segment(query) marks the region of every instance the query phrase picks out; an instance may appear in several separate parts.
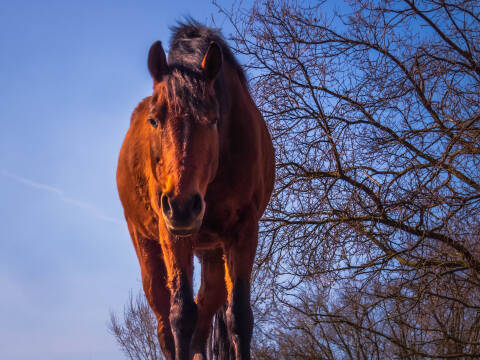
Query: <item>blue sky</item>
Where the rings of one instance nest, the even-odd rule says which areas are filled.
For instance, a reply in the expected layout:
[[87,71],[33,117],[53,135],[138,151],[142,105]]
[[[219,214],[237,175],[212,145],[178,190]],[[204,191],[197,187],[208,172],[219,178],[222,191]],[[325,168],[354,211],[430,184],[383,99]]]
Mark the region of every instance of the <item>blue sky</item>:
[[150,94],[152,84],[146,66],[146,58],[149,47],[155,40],[161,40],[167,48],[169,36],[168,27],[183,16],[190,15],[203,22],[211,24],[212,14],[220,27],[227,24],[210,1],[64,1],[1,1],[0,6],[0,354],[0,359],[119,359],[124,358],[106,327],[110,310],[121,311],[131,289],[135,292],[141,287],[139,268],[123,218],[123,213],[117,194],[115,179],[117,156],[129,123],[131,111],[142,98]]

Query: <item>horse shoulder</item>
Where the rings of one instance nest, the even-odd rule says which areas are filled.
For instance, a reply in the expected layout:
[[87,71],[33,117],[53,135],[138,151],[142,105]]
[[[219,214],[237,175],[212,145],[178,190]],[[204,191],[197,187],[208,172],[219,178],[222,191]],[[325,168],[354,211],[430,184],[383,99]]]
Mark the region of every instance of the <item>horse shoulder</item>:
[[143,148],[141,121],[147,118],[149,98],[145,98],[136,107],[131,116],[130,127],[123,142],[120,152],[117,170],[117,186],[120,199],[124,209],[125,215],[133,225],[147,232],[155,226],[156,220],[151,208],[148,189],[148,180],[144,174],[145,158],[147,154]]

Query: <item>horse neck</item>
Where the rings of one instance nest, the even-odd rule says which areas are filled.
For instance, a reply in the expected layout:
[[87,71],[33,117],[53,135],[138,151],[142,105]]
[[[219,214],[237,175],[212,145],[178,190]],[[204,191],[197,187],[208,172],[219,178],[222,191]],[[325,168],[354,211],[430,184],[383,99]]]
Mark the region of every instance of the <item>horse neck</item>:
[[240,109],[244,106],[246,106],[246,100],[245,96],[248,95],[248,91],[240,79],[236,69],[226,63],[219,79],[219,84],[217,91],[221,109],[221,117],[219,126],[220,130],[220,151],[224,150],[226,140],[228,139],[228,135],[232,129],[233,122],[238,121],[238,117],[232,116],[234,109]]

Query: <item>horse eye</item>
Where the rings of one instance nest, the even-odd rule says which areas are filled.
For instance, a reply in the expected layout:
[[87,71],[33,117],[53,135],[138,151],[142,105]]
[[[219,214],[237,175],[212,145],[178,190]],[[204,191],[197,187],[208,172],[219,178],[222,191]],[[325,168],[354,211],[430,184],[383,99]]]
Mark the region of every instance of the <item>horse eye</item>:
[[212,125],[216,125],[218,121],[218,118],[216,117],[212,119],[211,124]]
[[158,124],[157,120],[153,118],[149,118],[148,120],[153,127],[155,128],[159,125]]

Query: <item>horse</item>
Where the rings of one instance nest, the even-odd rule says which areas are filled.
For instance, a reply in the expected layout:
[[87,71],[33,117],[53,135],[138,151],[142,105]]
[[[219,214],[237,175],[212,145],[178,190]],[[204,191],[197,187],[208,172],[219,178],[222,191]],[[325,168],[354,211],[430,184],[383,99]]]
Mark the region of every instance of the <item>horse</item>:
[[[140,265],[143,288],[147,299],[158,321],[158,339],[165,358],[179,360],[206,359],[206,345],[215,312],[224,307],[228,336],[235,359],[250,359],[250,347],[253,325],[253,315],[250,302],[251,276],[258,239],[258,224],[270,198],[274,182],[274,150],[268,129],[250,94],[245,74],[219,31],[190,20],[174,26],[167,60],[161,41],[154,42],[148,53],[148,69],[153,81],[153,93],[138,104],[131,117],[130,127],[121,146],[117,170],[117,186],[129,231]],[[193,298],[193,255],[201,262],[201,283],[197,296]]]

